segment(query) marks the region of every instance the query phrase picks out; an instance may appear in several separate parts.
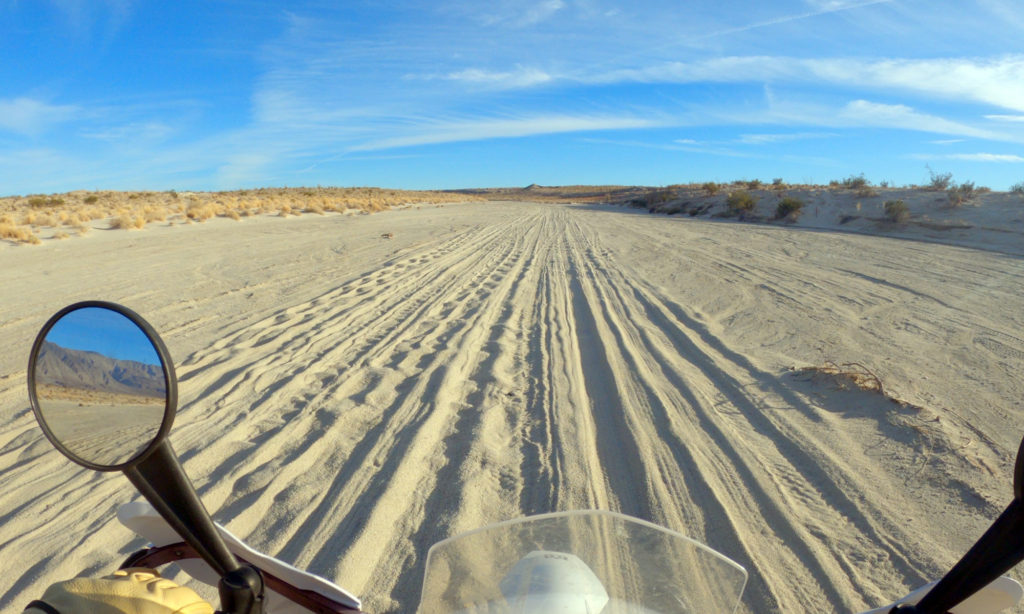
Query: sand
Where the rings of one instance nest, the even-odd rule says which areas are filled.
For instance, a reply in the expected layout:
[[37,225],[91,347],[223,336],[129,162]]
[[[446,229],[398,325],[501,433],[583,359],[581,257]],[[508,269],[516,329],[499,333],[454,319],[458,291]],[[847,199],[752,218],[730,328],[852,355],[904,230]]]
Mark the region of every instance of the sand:
[[[116,506],[137,497],[123,476],[80,470],[51,449],[31,419],[23,373],[33,337],[52,312],[76,299],[99,298],[120,302],[146,317],[162,335],[178,367],[180,408],[171,440],[213,516],[253,546],[334,580],[362,597],[370,612],[413,612],[418,599],[426,551],[432,543],[485,524],[541,512],[586,508],[618,510],[682,532],[738,561],[751,573],[741,612],[857,611],[881,605],[942,574],[1012,498],[1012,464],[1024,427],[1019,419],[1024,390],[1024,270],[1019,229],[942,232],[923,228],[895,231],[867,224],[848,234],[835,222],[814,230],[653,215],[619,207],[490,203],[401,210],[371,215],[217,220],[188,227],[153,225],[142,231],[105,231],[35,246],[0,245],[0,484],[0,610],[15,611],[57,579],[108,572],[141,544],[115,521]],[[802,367],[826,365],[860,362],[903,404]]]

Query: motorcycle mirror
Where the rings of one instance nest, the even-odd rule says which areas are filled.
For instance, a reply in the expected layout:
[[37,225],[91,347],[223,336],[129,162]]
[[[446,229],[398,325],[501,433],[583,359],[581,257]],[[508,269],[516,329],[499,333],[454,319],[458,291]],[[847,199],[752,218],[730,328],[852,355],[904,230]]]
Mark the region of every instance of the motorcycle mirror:
[[80,303],[61,310],[48,321],[38,336],[31,352],[28,373],[30,401],[40,426],[56,448],[76,463],[96,470],[107,471],[122,469],[151,452],[166,436],[173,421],[176,402],[175,376],[166,348],[151,327],[135,313],[119,305],[99,303]]
[[177,392],[173,363],[157,332],[143,319],[128,308],[110,302],[88,301],[66,306],[47,321],[33,344],[28,367],[29,396],[33,410],[47,438],[69,459],[88,468],[103,471],[121,470],[175,531],[221,576],[220,595],[223,612],[254,614],[262,611],[263,581],[253,567],[241,566],[229,550],[182,468],[167,438],[176,410]]

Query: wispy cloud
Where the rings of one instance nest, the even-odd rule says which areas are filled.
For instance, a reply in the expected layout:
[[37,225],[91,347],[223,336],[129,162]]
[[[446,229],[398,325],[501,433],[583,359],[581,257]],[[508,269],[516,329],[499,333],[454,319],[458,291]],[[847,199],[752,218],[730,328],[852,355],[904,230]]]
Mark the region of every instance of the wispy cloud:
[[404,79],[417,80],[443,80],[467,83],[500,89],[523,88],[550,82],[556,77],[540,69],[517,66],[514,70],[506,71],[491,71],[475,68],[470,68],[441,75],[434,74],[428,75],[405,75]]
[[84,137],[109,142],[119,142],[129,140],[136,142],[141,141],[161,141],[174,133],[174,129],[166,123],[155,121],[137,122],[119,126],[103,128],[86,128],[79,133]]
[[939,145],[949,145],[964,142],[966,139],[942,139],[936,140],[929,141],[929,143]]
[[846,105],[840,112],[838,116],[855,124],[879,127],[977,137],[995,140],[1003,140],[1001,135],[927,113],[920,112],[908,106],[878,103],[865,100],[855,100]]
[[454,142],[576,132],[650,128],[665,124],[656,120],[629,116],[588,116],[547,115],[506,119],[482,119],[447,122],[428,122],[423,125],[411,128],[401,135],[383,138],[372,139],[364,143],[350,147],[349,151],[365,151]]
[[697,38],[699,40],[705,40],[724,36],[803,20],[828,14],[881,4],[888,4],[896,0],[811,0],[808,2],[814,10],[781,16],[735,27],[717,30]]
[[1009,154],[981,153],[962,153],[960,154],[913,154],[909,157],[925,160],[954,160],[974,162],[995,163],[1024,163],[1024,156]]
[[24,97],[10,99],[0,99],[0,129],[27,136],[36,136],[56,125],[72,120],[79,114],[80,110],[76,105],[54,105],[30,98]]
[[982,162],[999,162],[1020,163],[1024,162],[1024,157],[1018,155],[1006,154],[980,153],[975,153],[971,154],[952,154],[948,157],[951,159]]
[[828,138],[838,136],[836,133],[820,132],[800,132],[798,133],[760,134],[744,134],[739,137],[738,141],[745,144],[759,145],[794,141],[801,140]]
[[985,103],[1009,109],[1024,111],[1024,55],[1009,55],[992,59],[980,60],[959,58],[866,60],[860,59],[816,59],[770,56],[736,56],[689,62],[667,62],[639,68],[620,69],[601,73],[581,76],[580,81],[591,83],[654,82],[683,83],[703,82],[718,83],[786,83],[819,83],[847,89],[868,88],[878,90],[912,92],[949,99]]
[[1001,115],[998,114],[994,115],[985,115],[984,117],[990,120],[1004,122],[1024,122],[1024,115]]

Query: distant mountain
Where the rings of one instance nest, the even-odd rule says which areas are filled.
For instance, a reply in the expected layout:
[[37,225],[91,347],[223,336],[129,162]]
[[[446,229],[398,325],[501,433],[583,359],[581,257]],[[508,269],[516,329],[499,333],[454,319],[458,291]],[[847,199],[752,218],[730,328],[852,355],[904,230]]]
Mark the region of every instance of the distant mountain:
[[93,352],[65,348],[49,342],[43,342],[36,364],[36,383],[90,390],[97,390],[121,394],[161,397],[165,395],[165,383],[161,366],[125,360],[118,360]]

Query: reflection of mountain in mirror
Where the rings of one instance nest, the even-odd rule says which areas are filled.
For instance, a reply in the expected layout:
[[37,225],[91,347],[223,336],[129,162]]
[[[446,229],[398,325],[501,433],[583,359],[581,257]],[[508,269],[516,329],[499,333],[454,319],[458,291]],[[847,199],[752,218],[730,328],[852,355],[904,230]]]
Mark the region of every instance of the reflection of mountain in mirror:
[[[154,398],[156,402],[162,403],[166,392],[163,370],[159,364],[150,364],[128,360],[118,360],[95,352],[69,349],[44,340],[38,355],[35,374],[38,393],[42,398],[51,398],[55,394],[70,399],[76,395],[94,404],[104,402],[98,395]],[[135,402],[147,403],[141,399]]]

